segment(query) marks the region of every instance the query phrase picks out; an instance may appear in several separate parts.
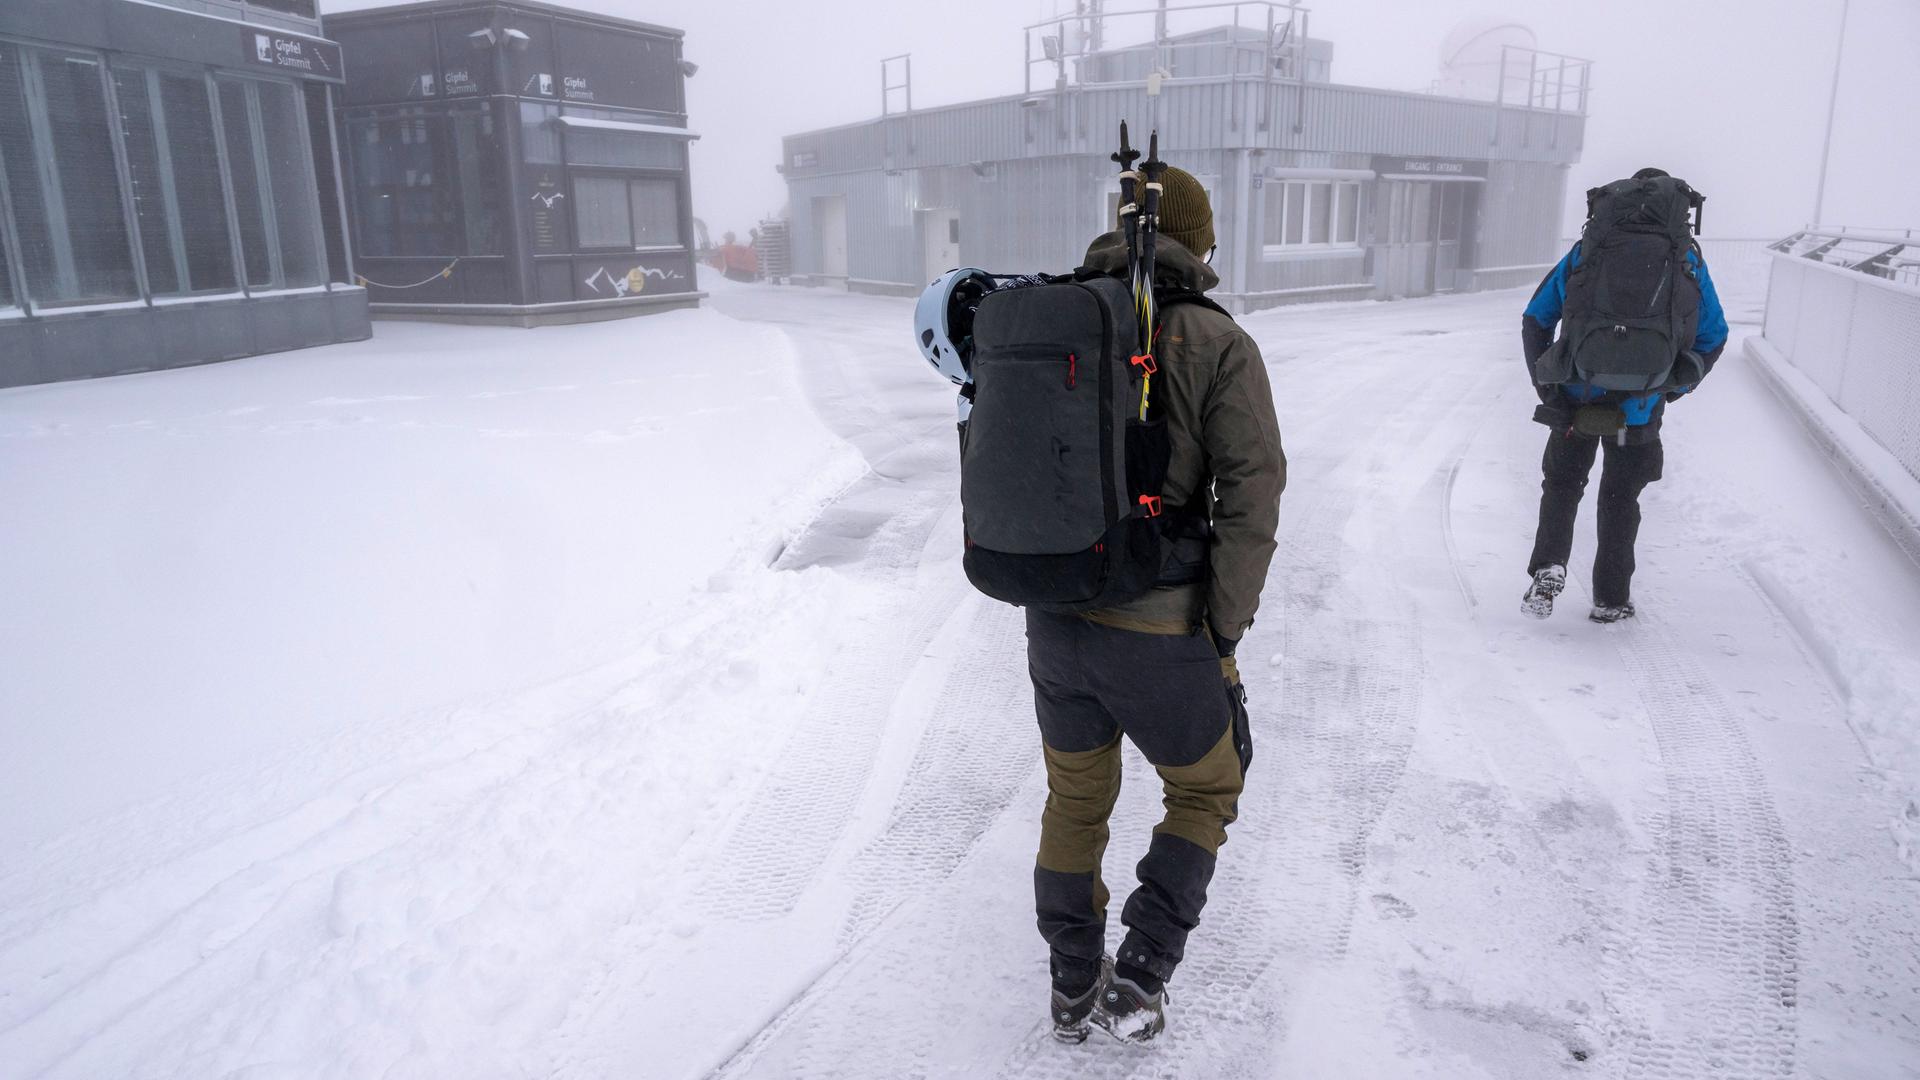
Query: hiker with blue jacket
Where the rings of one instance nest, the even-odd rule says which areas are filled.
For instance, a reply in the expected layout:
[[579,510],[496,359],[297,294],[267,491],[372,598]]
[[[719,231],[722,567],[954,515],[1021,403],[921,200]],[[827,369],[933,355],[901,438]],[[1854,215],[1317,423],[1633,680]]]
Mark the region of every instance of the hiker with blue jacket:
[[1588,219],[1580,238],[1537,288],[1521,320],[1524,353],[1541,401],[1533,418],[1552,429],[1543,455],[1542,503],[1522,611],[1546,619],[1564,586],[1578,510],[1596,454],[1604,458],[1597,505],[1597,548],[1592,577],[1592,621],[1608,624],[1635,615],[1630,591],[1642,491],[1664,473],[1660,432],[1665,406],[1693,390],[1717,362],[1728,338],[1728,325],[1699,247],[1693,240],[1703,197],[1661,169],[1646,168],[1625,179],[1588,191]]

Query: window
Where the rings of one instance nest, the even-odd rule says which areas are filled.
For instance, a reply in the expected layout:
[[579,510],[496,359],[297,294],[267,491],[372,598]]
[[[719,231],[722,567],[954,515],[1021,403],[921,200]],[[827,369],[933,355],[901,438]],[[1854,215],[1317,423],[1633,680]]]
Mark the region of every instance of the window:
[[0,310],[18,307],[18,302],[13,288],[8,243],[4,228],[0,228]]
[[630,250],[652,247],[681,247],[685,245],[680,213],[680,181],[668,178],[642,177],[630,178],[596,175],[575,176],[573,197],[577,240],[579,249],[618,248]]
[[519,104],[523,160],[535,164],[558,164],[562,161],[558,120],[559,106],[525,102]]
[[598,176],[581,176],[574,179],[574,194],[577,246],[582,249],[619,247],[629,249],[632,245],[632,213],[627,190],[628,182],[622,179]]
[[246,0],[252,6],[301,16],[311,19],[317,17],[315,0]]
[[678,181],[666,179],[636,179],[629,182],[629,193],[634,225],[634,244],[635,248],[654,247],[680,247],[683,243],[680,225]]
[[121,116],[122,139],[127,155],[135,219],[141,240],[150,291],[158,296],[179,292],[184,273],[176,258],[178,243],[168,205],[164,138],[157,133],[147,71],[119,68],[114,71],[115,92]]
[[238,217],[239,231],[246,284],[256,288],[270,288],[275,280],[270,251],[267,211],[262,199],[262,189],[247,84],[238,80],[219,79],[218,95],[229,183]]
[[160,102],[166,123],[176,203],[187,262],[188,286],[193,290],[230,290],[237,286],[230,227],[220,163],[217,134],[206,79],[198,75],[179,75],[163,72],[159,74]]
[[326,276],[325,256],[318,224],[318,197],[315,188],[313,167],[310,161],[305,108],[295,88],[288,83],[256,82],[250,84],[258,103],[262,137],[261,143],[280,261],[280,285],[291,288],[324,285]]
[[361,253],[375,257],[441,257],[500,254],[504,243],[504,185],[500,150],[491,111],[473,110],[431,116],[424,108],[350,119],[346,129],[351,151]]
[[216,79],[228,182],[237,216],[246,284],[257,289],[313,287],[326,283],[325,251],[319,231],[319,206],[309,149],[307,113],[295,87],[286,82],[220,77]]
[[152,69],[117,66],[112,74],[121,118],[135,210],[151,294],[162,295],[234,289],[236,285],[224,195],[205,77]]
[[686,167],[682,140],[675,137],[583,128],[568,128],[565,133],[567,161],[573,164],[669,170],[682,170]]
[[1357,182],[1330,180],[1277,180],[1268,182],[1263,188],[1264,214],[1263,241],[1266,249],[1350,249],[1358,247],[1358,213],[1360,186]]
[[20,291],[40,303],[61,304],[137,299],[138,292],[122,201],[100,59],[94,56],[0,44],[0,158],[4,158],[19,256],[26,276]]

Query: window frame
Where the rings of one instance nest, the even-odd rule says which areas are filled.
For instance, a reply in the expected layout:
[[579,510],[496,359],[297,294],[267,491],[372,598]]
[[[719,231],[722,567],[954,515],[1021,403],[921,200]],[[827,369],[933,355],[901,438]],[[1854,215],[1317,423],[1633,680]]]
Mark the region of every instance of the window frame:
[[[1261,250],[1263,258],[1270,261],[1306,254],[1342,255],[1363,252],[1365,248],[1361,233],[1364,186],[1360,179],[1347,179],[1279,176],[1267,178],[1263,181],[1261,204],[1262,216]],[[1288,211],[1288,192],[1296,185],[1302,188],[1299,222],[1299,241],[1288,241],[1286,232],[1293,220]],[[1315,212],[1324,202],[1327,214],[1327,241],[1312,242]],[[1353,234],[1350,239],[1341,239],[1343,209],[1350,203],[1354,207]]]
[[19,243],[20,231],[11,192],[4,168],[0,168],[0,208],[0,227],[13,242],[3,245],[12,273],[13,305],[0,310],[19,310],[28,314],[150,306],[151,296],[133,208],[127,156],[115,89],[112,84],[109,55],[99,50],[0,36],[0,44],[13,48],[22,76],[21,92],[29,141],[36,151],[35,160],[26,165],[35,172],[41,191],[42,209],[48,212],[48,236],[59,286],[78,292],[78,275],[65,208],[65,192],[60,189],[58,166],[46,141],[52,130],[47,108],[44,80],[40,73],[42,54],[85,58],[95,66],[106,119],[124,238],[127,242],[135,296],[45,300],[35,298]]
[[[311,131],[305,123],[304,98],[296,81],[216,69],[211,75],[221,133],[223,167],[233,160],[233,149],[225,145],[224,103],[218,103],[218,88],[223,81],[243,86],[255,178],[261,197],[260,213],[265,230],[269,270],[267,286],[253,286],[243,257],[239,276],[249,296],[329,290],[331,273],[324,267],[326,246],[312,156]],[[296,175],[306,181],[304,187],[312,202],[311,240],[323,263],[318,284],[291,285],[287,282],[284,247],[281,241],[280,200],[283,193],[276,190],[274,169],[269,155],[260,86],[265,84],[279,85],[295,96],[296,112],[303,129],[296,141],[299,160],[295,165]],[[231,173],[223,170],[234,215],[233,224],[238,232],[237,206],[232,201],[234,183]]]
[[[691,251],[692,239],[686,228],[687,173],[677,170],[643,169],[568,165],[567,170],[567,192],[573,205],[568,212],[573,252],[579,254],[656,254]],[[619,180],[626,186],[629,240],[627,246],[586,246],[581,239],[579,225],[577,182],[583,178]],[[675,222],[683,236],[680,243],[668,245],[638,245],[637,240],[637,227],[632,214],[633,182],[647,180],[663,180],[671,182],[675,188],[675,213],[680,220]]]
[[[227,168],[228,154],[214,69],[130,54],[113,57],[112,71],[140,72],[146,81],[150,109],[155,109],[154,130],[167,133],[167,139],[157,147],[163,170],[169,238],[179,280],[191,281],[186,237],[178,197],[178,183],[173,164],[172,136],[160,93],[160,80],[166,76],[200,80],[207,103],[207,114],[216,153],[215,171],[225,212],[230,265],[234,283],[229,286],[213,286],[160,293],[153,292],[150,281],[145,285],[154,304],[163,305],[219,296],[248,295],[231,175]],[[120,131],[125,118],[115,90],[116,131]],[[124,166],[128,174],[127,198],[131,201],[131,156],[126,157]]]
[[[38,71],[42,53],[86,58],[96,65],[105,110],[121,219],[137,295],[130,297],[48,301],[34,298],[19,244],[17,209],[0,155],[0,259],[6,259],[13,293],[10,303],[0,301],[0,312],[31,316],[103,309],[163,306],[217,297],[244,297],[334,290],[326,260],[327,236],[320,201],[312,125],[298,107],[305,128],[293,168],[311,195],[313,240],[322,262],[319,284],[287,286],[275,212],[279,195],[273,188],[273,167],[267,156],[258,86],[266,83],[284,86],[299,106],[304,97],[302,81],[214,65],[196,64],[134,52],[107,51],[0,35],[0,45],[10,46],[34,74],[22,84],[29,135],[36,150],[33,168],[43,189],[58,177],[47,156],[38,153],[43,133],[50,130]],[[150,110],[156,107],[154,80],[163,75],[201,79],[206,91],[235,283],[232,287],[178,290],[156,295],[150,282],[132,187],[131,158],[125,139],[124,116],[114,76],[117,71],[138,72],[144,77]],[[262,191],[271,275],[267,286],[250,285],[232,174],[233,150],[228,144],[220,87],[223,79],[243,84],[254,151],[253,162]],[[76,277],[69,232],[51,233],[62,278]],[[176,193],[166,204],[169,245],[186,242]],[[170,164],[173,151],[170,137],[157,151]],[[177,273],[184,247],[172,250]],[[175,181],[170,167],[162,171],[170,187]],[[65,221],[63,192],[60,218]],[[338,154],[339,141],[329,136]]]
[[[517,227],[514,210],[506,199],[506,187],[516,163],[506,157],[507,137],[491,104],[471,95],[449,102],[434,101],[401,105],[363,106],[343,110],[335,127],[343,134],[339,144],[345,147],[342,189],[351,220],[350,235],[356,259],[399,259],[444,260],[501,259],[510,257],[512,231]],[[465,220],[469,202],[460,172],[454,123],[461,117],[484,119],[494,124],[495,166],[500,172],[497,214],[498,250],[487,252],[453,251],[412,254],[370,254],[365,232],[369,216],[359,204],[362,190],[358,168],[367,151],[359,135],[364,125],[417,120],[445,124],[450,166],[444,188],[453,207],[462,215],[458,247],[468,247],[471,231]]]

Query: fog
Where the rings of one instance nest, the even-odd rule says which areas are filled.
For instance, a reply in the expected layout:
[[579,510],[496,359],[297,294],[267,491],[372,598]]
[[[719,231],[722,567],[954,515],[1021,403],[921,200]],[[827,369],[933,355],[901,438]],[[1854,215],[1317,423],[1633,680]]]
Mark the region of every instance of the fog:
[[[1773,237],[1811,220],[1836,50],[1840,43],[1841,0],[1617,0],[1608,4],[1494,3],[1478,0],[1325,0],[1311,6],[1311,35],[1334,42],[1334,82],[1408,90],[1425,89],[1438,72],[1438,45],[1459,20],[1492,14],[1522,20],[1537,32],[1540,48],[1594,60],[1587,146],[1571,175],[1563,232],[1577,226],[1584,189],[1653,163],[1685,177],[1709,196],[1705,232],[1713,236]],[[688,89],[690,126],[702,135],[693,157],[695,210],[715,231],[741,231],[784,205],[785,187],[775,170],[782,135],[869,119],[881,110],[880,58],[911,53],[914,106],[923,108],[1022,90],[1022,28],[1067,7],[1062,0],[978,0],[962,5],[904,4],[879,0],[814,3],[737,0],[685,5],[649,0],[568,0],[572,6],[684,29],[686,56],[700,66]],[[1920,222],[1920,125],[1910,119],[1920,94],[1920,1],[1852,0],[1847,21],[1824,224],[1907,228]],[[324,0],[324,12],[383,6],[368,0]],[[1112,3],[1109,12],[1151,6],[1145,3]]]

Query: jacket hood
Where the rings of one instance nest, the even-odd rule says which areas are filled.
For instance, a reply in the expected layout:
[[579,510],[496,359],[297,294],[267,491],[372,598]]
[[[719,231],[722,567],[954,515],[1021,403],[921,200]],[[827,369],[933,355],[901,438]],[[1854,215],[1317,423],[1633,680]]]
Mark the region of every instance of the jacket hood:
[[[1204,293],[1217,286],[1220,280],[1218,274],[1202,260],[1179,243],[1162,234],[1157,234],[1155,242],[1155,273],[1157,284]],[[1086,266],[1109,274],[1123,274],[1127,267],[1127,245],[1123,232],[1115,231],[1101,235],[1091,243],[1084,260]]]

